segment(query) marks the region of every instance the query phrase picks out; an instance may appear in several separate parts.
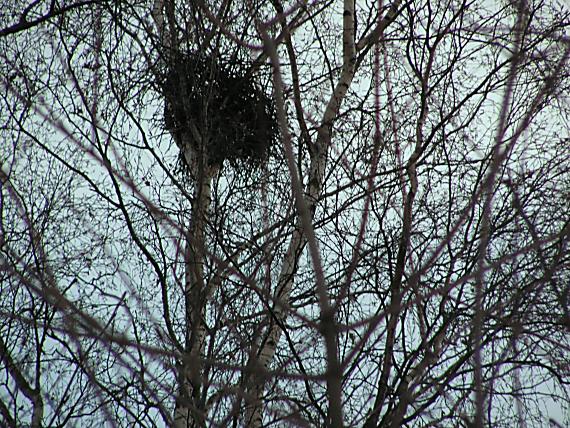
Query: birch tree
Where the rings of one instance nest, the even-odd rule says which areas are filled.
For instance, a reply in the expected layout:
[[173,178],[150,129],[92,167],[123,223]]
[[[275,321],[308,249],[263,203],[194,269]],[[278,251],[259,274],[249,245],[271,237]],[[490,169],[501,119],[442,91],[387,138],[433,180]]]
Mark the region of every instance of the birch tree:
[[570,231],[569,8],[557,0],[327,1],[96,1],[12,3],[0,21],[1,82],[0,211],[0,423],[7,426],[270,426],[393,427],[448,426],[497,427],[564,426],[569,423]]

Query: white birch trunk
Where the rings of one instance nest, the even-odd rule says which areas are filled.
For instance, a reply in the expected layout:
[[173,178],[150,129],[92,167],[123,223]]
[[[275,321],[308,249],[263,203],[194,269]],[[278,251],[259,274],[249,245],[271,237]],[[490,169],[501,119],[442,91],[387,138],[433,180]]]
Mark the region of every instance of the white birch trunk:
[[[302,222],[299,217],[291,238],[288,249],[283,260],[274,299],[277,303],[268,318],[268,330],[257,346],[257,352],[253,353],[255,361],[250,361],[247,367],[255,372],[245,384],[246,410],[244,420],[246,426],[255,428],[261,427],[263,415],[262,408],[262,401],[264,389],[263,373],[268,370],[274,355],[282,333],[281,327],[288,314],[288,308],[292,290],[294,277],[300,256],[307,241],[301,226]],[[341,104],[354,77],[356,61],[356,50],[354,36],[354,0],[345,0],[343,18],[343,67],[341,76],[329,101],[319,128],[317,140],[310,152],[311,160],[307,187],[305,191],[304,201],[312,220],[323,185],[323,180],[329,149],[333,122],[337,115]],[[286,129],[288,124],[281,124],[282,129]]]
[[189,143],[189,136],[183,136],[183,154],[195,180],[190,225],[187,229],[185,255],[185,299],[186,321],[186,336],[184,353],[178,367],[178,396],[176,400],[174,419],[175,428],[198,427],[205,427],[207,417],[205,407],[202,403],[202,359],[206,333],[204,320],[208,298],[208,287],[204,280],[204,265],[206,253],[205,230],[206,221],[211,203],[211,189],[212,181],[219,171],[219,166],[208,166],[206,153],[196,153]]
[[[395,18],[400,10],[401,0],[395,0],[386,14],[371,31],[356,44],[355,37],[355,0],[345,0],[343,14],[343,65],[341,74],[325,110],[318,132],[317,140],[310,152],[311,160],[304,200],[312,219],[322,190],[325,168],[331,141],[332,125],[339,112],[341,104],[347,93],[356,72],[358,58],[357,54],[364,55],[380,38],[384,30]],[[282,333],[281,327],[287,316],[289,303],[293,286],[293,280],[300,255],[306,243],[306,238],[303,233],[300,218],[296,225],[283,261],[274,298],[278,303],[275,307],[272,314],[268,314],[268,328],[266,333],[257,344],[257,352],[251,353],[257,361],[250,361],[247,368],[254,372],[245,383],[246,410],[243,423],[249,427],[257,428],[262,426],[263,413],[262,408],[264,388],[264,373],[269,369]],[[287,124],[281,124],[282,129],[287,129]]]
[[[205,427],[207,417],[201,396],[202,388],[202,359],[206,330],[203,322],[206,310],[208,292],[204,279],[205,243],[205,224],[211,202],[211,188],[212,180],[220,170],[218,166],[209,167],[204,143],[196,129],[192,127],[191,135],[183,133],[177,142],[194,181],[194,191],[191,211],[190,224],[186,228],[184,259],[185,265],[185,316],[186,328],[184,348],[181,358],[177,363],[177,371],[178,393],[176,398],[173,422],[175,428]],[[167,28],[167,21],[171,27],[174,23],[168,21],[167,17],[173,18],[173,3],[162,0],[155,0],[151,14],[159,37],[165,50],[176,49],[176,34]],[[203,150],[195,150],[199,146]],[[181,82],[184,88],[185,82]]]

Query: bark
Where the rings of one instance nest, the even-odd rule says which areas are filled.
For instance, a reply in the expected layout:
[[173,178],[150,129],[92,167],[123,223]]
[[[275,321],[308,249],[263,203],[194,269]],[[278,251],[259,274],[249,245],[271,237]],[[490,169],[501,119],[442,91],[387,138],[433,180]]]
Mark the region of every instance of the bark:
[[[205,239],[205,227],[211,200],[211,191],[212,179],[219,173],[219,165],[209,166],[206,146],[194,126],[190,131],[180,135],[176,142],[180,149],[194,181],[193,201],[190,216],[190,223],[186,228],[184,259],[185,267],[184,287],[185,297],[185,315],[186,327],[184,348],[176,367],[177,371],[178,393],[176,398],[173,422],[175,428],[205,427],[207,416],[205,406],[201,398],[203,366],[202,359],[206,334],[204,320],[208,297],[208,287],[204,280],[204,263],[206,254]],[[166,52],[177,46],[173,3],[169,1],[155,0],[151,14],[159,37]],[[187,82],[181,81],[180,85],[183,93]],[[165,55],[162,59],[167,61],[170,56]]]
[[191,218],[186,237],[185,260],[185,298],[186,320],[186,335],[185,346],[182,357],[178,364],[178,396],[176,400],[174,419],[174,424],[176,428],[189,427],[206,427],[206,409],[201,397],[203,367],[202,362],[206,333],[204,321],[209,291],[204,279],[204,265],[206,253],[205,234],[205,227],[211,200],[211,190],[212,180],[220,170],[217,166],[208,166],[206,153],[197,153],[189,144],[190,136],[183,136],[184,156],[195,178],[194,193],[194,199],[192,205]]
[[[310,148],[310,167],[303,202],[312,220],[320,196],[331,139],[333,122],[338,115],[341,104],[347,93],[357,69],[357,48],[363,56],[378,39],[387,26],[392,22],[398,12],[401,0],[395,1],[385,17],[379,20],[379,23],[369,35],[356,44],[354,31],[355,13],[354,0],[345,0],[343,15],[343,65],[341,75],[329,100],[318,130],[317,140]],[[283,261],[274,297],[276,304],[268,313],[268,329],[258,342],[247,366],[247,379],[245,383],[246,412],[244,418],[245,425],[249,427],[260,427],[262,423],[262,401],[266,374],[274,355],[282,333],[282,326],[288,314],[287,310],[293,287],[293,281],[300,255],[307,242],[307,236],[303,233],[302,220],[299,216]],[[338,426],[342,425],[340,404],[338,409],[329,409],[333,420],[337,421]],[[329,367],[327,377],[331,377],[331,367]],[[282,128],[287,128],[286,124],[281,124]]]

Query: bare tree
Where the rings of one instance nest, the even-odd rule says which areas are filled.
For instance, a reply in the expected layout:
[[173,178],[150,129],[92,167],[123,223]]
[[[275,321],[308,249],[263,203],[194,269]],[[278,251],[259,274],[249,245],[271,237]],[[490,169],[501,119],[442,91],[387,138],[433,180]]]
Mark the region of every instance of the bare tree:
[[6,426],[217,426],[508,427],[561,426],[570,423],[570,250],[569,22],[570,9],[556,0],[494,2],[460,0],[371,2],[355,1],[97,1],[16,3],[0,19],[1,83],[0,214],[0,421]]

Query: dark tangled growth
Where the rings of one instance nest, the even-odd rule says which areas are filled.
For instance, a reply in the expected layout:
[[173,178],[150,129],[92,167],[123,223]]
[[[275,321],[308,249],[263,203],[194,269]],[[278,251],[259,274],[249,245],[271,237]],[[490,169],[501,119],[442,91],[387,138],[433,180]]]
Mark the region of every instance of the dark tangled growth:
[[193,148],[199,152],[205,151],[209,164],[222,164],[225,159],[234,166],[245,163],[249,165],[257,165],[267,159],[271,148],[278,136],[278,131],[273,100],[259,87],[252,74],[241,64],[224,64],[201,55],[190,55],[185,60],[177,62],[169,71],[162,85],[165,98],[165,109],[164,114],[165,126],[171,133],[177,143],[181,144],[183,134],[188,135]]

